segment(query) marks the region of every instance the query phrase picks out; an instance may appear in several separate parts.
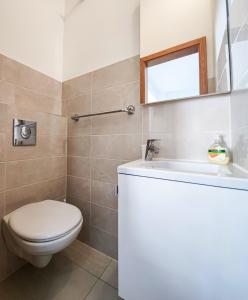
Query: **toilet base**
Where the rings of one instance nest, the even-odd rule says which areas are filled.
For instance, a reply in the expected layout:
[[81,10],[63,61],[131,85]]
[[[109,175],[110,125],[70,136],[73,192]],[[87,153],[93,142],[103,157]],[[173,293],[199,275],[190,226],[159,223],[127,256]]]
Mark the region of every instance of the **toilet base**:
[[4,221],[2,225],[3,235],[4,239],[8,250],[14,254],[15,255],[25,260],[30,263],[34,266],[38,268],[43,268],[47,266],[51,260],[53,255],[39,255],[37,256],[31,255],[27,253],[17,244],[12,236],[9,231]]
[[34,266],[38,268],[43,268],[47,266],[51,260],[53,256],[53,255],[38,256],[34,256],[24,255],[26,256],[22,258],[24,259],[30,263]]

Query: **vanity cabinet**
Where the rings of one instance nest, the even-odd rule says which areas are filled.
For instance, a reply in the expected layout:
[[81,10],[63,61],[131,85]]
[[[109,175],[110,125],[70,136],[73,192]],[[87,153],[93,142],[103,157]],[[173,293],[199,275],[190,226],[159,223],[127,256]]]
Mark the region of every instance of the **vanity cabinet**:
[[146,176],[135,175],[135,170],[130,173],[120,167],[118,176],[119,194],[119,295],[126,300],[248,300],[248,191],[220,186],[213,186],[190,182],[183,182],[158,178],[150,178]]

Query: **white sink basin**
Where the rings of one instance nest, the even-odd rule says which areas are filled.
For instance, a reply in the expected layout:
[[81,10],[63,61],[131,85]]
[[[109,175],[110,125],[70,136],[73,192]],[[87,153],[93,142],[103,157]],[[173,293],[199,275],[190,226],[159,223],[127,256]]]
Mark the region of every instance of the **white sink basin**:
[[200,174],[216,175],[223,174],[224,171],[226,175],[227,173],[231,174],[227,167],[206,163],[186,162],[181,161],[159,160],[154,160],[152,161],[140,161],[140,164],[136,166],[139,167],[157,169],[162,169],[179,172],[202,173]]
[[140,176],[152,178],[185,182],[215,186],[248,190],[248,173],[244,171],[232,164],[227,166],[211,164],[204,162],[196,162],[173,160],[166,160],[160,159],[158,160],[149,161],[139,160],[135,161],[119,166],[118,169],[118,174],[127,174],[136,176]]

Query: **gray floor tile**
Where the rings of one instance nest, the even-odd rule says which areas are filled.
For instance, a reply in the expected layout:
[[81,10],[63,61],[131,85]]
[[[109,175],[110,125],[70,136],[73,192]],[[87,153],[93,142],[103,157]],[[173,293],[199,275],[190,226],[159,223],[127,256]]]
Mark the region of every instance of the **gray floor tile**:
[[73,263],[72,261],[61,255],[56,255],[48,266],[43,269],[37,269],[27,263],[27,265],[0,284],[0,299],[3,300],[67,300],[71,299],[76,300],[81,300],[85,298],[94,285],[97,279],[92,275]]
[[101,280],[98,280],[98,281],[90,293],[86,298],[85,300],[118,300],[122,298],[118,297],[118,293],[117,290],[107,284]]
[[112,260],[111,262],[103,274],[101,278],[104,281],[113,287],[117,289],[118,287],[118,264],[116,260]]
[[101,277],[106,268],[110,263],[111,262],[111,258],[94,249],[83,243],[78,241],[75,241],[66,249],[62,252],[62,254],[92,274],[97,277]]

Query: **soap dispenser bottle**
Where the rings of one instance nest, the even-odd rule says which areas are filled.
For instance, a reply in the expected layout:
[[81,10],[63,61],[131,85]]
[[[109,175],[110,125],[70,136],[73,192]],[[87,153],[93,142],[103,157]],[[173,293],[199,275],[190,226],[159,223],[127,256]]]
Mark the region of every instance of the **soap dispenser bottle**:
[[221,135],[217,135],[215,139],[213,145],[210,146],[208,150],[208,154],[209,162],[217,164],[227,165],[230,161],[230,156],[229,151],[225,144]]

